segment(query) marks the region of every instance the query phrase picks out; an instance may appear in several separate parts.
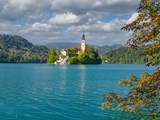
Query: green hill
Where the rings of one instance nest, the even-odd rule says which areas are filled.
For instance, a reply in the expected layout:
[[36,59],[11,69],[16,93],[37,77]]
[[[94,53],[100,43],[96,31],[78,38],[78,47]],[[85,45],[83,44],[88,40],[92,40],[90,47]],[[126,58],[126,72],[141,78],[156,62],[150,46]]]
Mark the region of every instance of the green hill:
[[103,55],[102,56],[103,61],[108,63],[112,63],[127,64],[143,64],[148,62],[148,58],[141,56],[140,53],[141,55],[144,48],[142,47],[138,49],[137,50],[126,47],[122,47],[114,50],[112,50]]
[[33,44],[29,42],[25,39],[19,36],[15,35],[0,35],[0,63],[42,63],[47,62],[47,60],[48,48],[47,48],[44,46],[33,45]]

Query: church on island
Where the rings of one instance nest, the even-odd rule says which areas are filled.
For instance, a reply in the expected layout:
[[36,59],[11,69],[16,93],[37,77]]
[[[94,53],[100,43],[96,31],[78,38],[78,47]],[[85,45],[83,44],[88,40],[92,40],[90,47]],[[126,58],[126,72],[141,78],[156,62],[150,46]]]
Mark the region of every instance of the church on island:
[[[67,64],[67,61],[69,57],[67,54],[67,49],[62,49],[60,53],[58,61],[57,59],[54,64],[58,64],[62,65]],[[84,32],[83,33],[82,38],[80,46],[76,46],[76,47],[81,49],[81,51],[85,52],[86,48],[86,40]],[[78,55],[80,51],[78,51],[77,54]]]
[[83,33],[81,43],[81,50],[84,52],[86,48],[86,41],[84,31]]

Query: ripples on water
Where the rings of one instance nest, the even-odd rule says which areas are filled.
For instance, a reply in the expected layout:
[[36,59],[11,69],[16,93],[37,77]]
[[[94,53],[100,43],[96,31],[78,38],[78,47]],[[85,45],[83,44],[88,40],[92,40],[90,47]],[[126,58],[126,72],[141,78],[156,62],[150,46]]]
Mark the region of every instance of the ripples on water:
[[102,101],[101,98],[104,93],[110,91],[115,91],[121,94],[127,93],[127,90],[121,87],[116,84],[119,79],[125,79],[129,75],[142,73],[146,71],[152,71],[153,68],[144,67],[144,65],[87,65],[89,66],[81,65],[72,65],[60,66],[41,64],[0,64],[0,120],[64,120],[68,119],[70,120],[74,119],[93,120],[109,120],[122,119],[120,113],[111,110],[103,111],[100,109]]

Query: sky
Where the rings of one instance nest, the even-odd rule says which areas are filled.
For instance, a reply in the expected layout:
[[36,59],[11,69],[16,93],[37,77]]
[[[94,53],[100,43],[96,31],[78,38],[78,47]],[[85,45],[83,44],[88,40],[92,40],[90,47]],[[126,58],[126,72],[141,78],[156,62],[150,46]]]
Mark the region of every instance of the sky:
[[60,42],[75,42],[77,43],[81,41],[81,37],[84,30],[86,37],[86,41],[88,44],[92,44],[101,46],[106,45],[121,44],[125,44],[127,40],[130,36],[130,32],[122,31],[121,29],[124,25],[133,21],[138,15],[137,11],[140,1],[138,0],[0,0],[0,34],[6,34],[17,35],[21,36],[25,38],[34,44],[44,45],[49,43]]

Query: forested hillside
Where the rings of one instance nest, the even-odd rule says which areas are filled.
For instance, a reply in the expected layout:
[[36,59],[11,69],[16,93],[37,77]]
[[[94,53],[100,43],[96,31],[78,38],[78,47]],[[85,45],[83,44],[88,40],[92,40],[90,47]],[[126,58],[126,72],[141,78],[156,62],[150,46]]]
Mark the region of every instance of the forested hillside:
[[15,35],[0,35],[0,63],[42,63],[47,62],[48,47],[47,49],[45,46],[41,46],[33,45],[33,44],[29,42],[25,39],[19,36]]
[[113,63],[128,64],[142,64],[147,62],[148,60],[149,59],[140,55],[142,53],[143,49],[143,47],[136,50],[134,48],[134,50],[130,48],[124,47],[119,48],[114,50],[112,50],[108,52],[102,56],[103,61],[109,63]]

